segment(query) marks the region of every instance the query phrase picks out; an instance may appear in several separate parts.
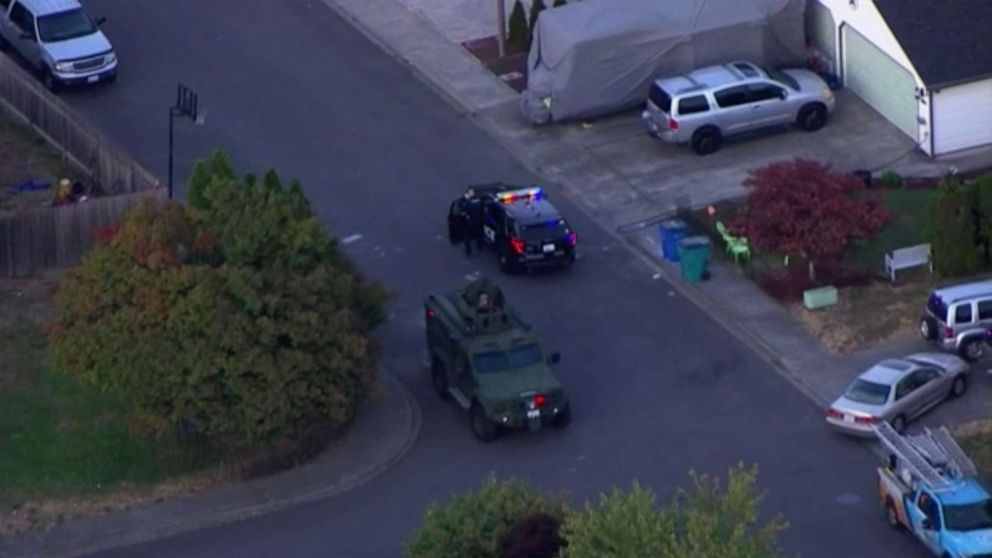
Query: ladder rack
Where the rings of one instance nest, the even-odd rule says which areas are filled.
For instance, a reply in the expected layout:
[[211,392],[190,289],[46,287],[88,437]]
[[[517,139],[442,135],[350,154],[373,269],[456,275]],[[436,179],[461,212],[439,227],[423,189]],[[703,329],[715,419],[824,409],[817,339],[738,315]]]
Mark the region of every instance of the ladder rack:
[[878,438],[897,458],[902,468],[909,470],[913,477],[924,482],[935,491],[945,490],[953,488],[952,481],[967,477],[977,476],[976,466],[965,454],[945,426],[935,430],[924,428],[924,432],[918,435],[904,436],[895,431],[886,421],[872,426]]

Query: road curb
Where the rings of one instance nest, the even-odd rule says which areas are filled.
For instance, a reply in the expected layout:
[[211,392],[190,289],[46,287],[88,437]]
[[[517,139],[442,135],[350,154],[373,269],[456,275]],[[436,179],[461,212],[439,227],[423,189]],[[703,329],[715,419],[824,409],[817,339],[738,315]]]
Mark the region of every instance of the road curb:
[[[20,534],[0,539],[0,558],[52,557],[67,558],[143,543],[252,518],[302,504],[324,499],[360,487],[387,471],[402,459],[416,443],[422,424],[421,410],[412,394],[392,372],[380,367],[380,382],[399,403],[401,419],[389,421],[385,426],[398,430],[393,446],[386,453],[371,461],[361,459],[353,470],[335,471],[338,480],[330,484],[319,483],[319,470],[313,469],[310,475],[318,478],[317,482],[302,480],[300,485],[293,487],[294,476],[301,478],[300,470],[307,467],[320,467],[318,462],[268,477],[175,498],[172,502],[186,500],[168,513],[156,513],[159,503],[98,517],[80,518],[55,527],[48,531]],[[220,492],[245,490],[257,492],[245,502],[233,504],[203,502]],[[332,453],[341,449],[333,444],[326,452]],[[124,522],[119,519],[125,515],[134,515]],[[377,443],[389,437],[380,436]],[[91,525],[79,526],[80,521]]]

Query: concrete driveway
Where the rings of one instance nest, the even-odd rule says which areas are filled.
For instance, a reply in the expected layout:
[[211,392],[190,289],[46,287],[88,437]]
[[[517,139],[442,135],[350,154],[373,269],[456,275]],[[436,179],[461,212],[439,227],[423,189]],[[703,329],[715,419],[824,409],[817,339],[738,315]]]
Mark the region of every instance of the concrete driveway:
[[686,146],[666,144],[647,135],[640,121],[640,109],[588,122],[572,122],[533,127],[525,123],[519,114],[516,102],[507,102],[486,109],[475,116],[489,124],[490,131],[519,147],[545,173],[556,177],[594,213],[609,220],[615,227],[666,213],[679,206],[698,206],[720,200],[742,196],[745,192],[741,184],[748,170],[771,162],[801,157],[818,159],[847,171],[865,168],[880,171],[891,168],[895,170],[937,165],[917,152],[915,143],[885,120],[855,95],[843,90],[837,92],[837,107],[826,127],[811,134],[788,126],[727,141],[721,150],[709,156],[699,157]]

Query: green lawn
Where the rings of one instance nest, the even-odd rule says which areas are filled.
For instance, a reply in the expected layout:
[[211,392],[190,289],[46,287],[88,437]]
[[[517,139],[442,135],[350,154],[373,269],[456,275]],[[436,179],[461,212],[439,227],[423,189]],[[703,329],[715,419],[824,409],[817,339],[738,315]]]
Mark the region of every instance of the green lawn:
[[132,437],[126,427],[124,407],[120,402],[93,389],[82,386],[69,377],[54,371],[50,365],[45,336],[37,326],[28,326],[0,332],[0,412],[3,418],[0,422],[0,512],[30,500],[79,496],[106,492],[125,484],[140,486],[211,465],[212,460],[172,441],[158,442]]
[[866,242],[851,248],[847,255],[847,260],[856,267],[866,270],[883,272],[884,253],[897,249],[908,247],[927,242],[927,232],[930,204],[936,194],[936,190],[930,189],[909,190],[905,189],[886,189],[883,194],[886,205],[893,214],[893,218],[877,235]]

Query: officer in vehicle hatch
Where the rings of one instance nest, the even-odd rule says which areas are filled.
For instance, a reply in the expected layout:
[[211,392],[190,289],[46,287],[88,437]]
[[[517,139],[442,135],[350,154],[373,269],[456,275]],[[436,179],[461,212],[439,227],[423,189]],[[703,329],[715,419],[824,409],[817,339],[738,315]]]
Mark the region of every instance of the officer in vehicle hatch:
[[464,236],[465,252],[467,256],[471,256],[472,250],[472,243],[475,242],[478,249],[481,251],[482,247],[482,231],[483,211],[482,202],[476,195],[474,188],[470,187],[466,191],[460,203],[461,217],[464,225]]

